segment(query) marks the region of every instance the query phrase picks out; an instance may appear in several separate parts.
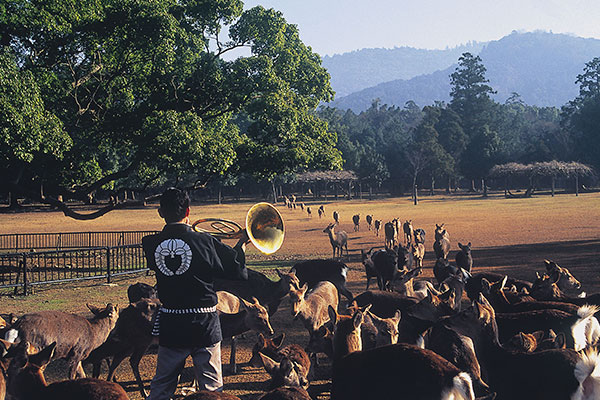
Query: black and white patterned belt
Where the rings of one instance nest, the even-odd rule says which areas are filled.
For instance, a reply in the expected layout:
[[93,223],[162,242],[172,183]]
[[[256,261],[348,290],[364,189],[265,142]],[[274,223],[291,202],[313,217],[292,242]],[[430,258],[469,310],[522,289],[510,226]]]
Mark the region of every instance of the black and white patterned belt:
[[196,314],[211,313],[216,312],[216,304],[215,306],[209,307],[202,307],[182,309],[171,309],[162,307],[161,306],[160,311],[165,313],[168,314]]
[[204,314],[216,312],[216,305],[211,307],[202,307],[183,309],[172,309],[161,307],[158,312],[155,319],[153,326],[152,332],[152,336],[159,336],[160,326],[160,317],[161,313],[170,314],[181,314],[179,315],[188,314]]

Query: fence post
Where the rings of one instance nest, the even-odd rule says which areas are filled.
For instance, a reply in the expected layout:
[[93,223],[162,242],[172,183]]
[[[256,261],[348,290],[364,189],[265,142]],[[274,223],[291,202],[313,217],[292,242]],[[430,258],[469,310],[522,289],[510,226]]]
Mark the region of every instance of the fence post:
[[26,256],[27,255],[23,254],[22,266],[23,274],[23,292],[24,296],[27,296],[28,292],[28,286],[27,267]]
[[107,283],[111,283],[111,263],[110,258],[111,254],[110,247],[108,247],[106,248],[107,266]]

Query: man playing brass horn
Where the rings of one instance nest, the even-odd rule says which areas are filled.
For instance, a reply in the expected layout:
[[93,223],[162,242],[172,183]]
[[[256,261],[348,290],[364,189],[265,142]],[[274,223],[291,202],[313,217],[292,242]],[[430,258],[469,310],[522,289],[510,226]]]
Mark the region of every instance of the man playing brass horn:
[[241,232],[239,241],[233,248],[220,242],[209,234],[194,231],[189,224],[190,200],[186,192],[170,187],[163,194],[160,201],[159,215],[163,218],[166,224],[160,233],[147,236],[142,239],[143,249],[150,269],[156,272],[158,296],[162,304],[153,327],[153,334],[159,336],[159,347],[156,373],[151,383],[150,400],[170,400],[177,387],[178,378],[188,356],[192,356],[195,375],[200,389],[221,391],[223,387],[220,345],[222,338],[220,323],[216,310],[217,297],[213,287],[213,278],[222,278],[248,280],[248,274],[245,264],[245,246],[249,239],[245,230]]

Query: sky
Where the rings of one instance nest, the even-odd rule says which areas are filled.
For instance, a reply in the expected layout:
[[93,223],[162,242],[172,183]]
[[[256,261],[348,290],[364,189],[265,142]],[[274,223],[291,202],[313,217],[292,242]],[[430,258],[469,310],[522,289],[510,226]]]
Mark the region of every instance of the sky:
[[600,0],[385,0],[242,0],[246,9],[257,5],[281,11],[287,21],[298,26],[302,41],[322,56],[344,53],[364,48],[391,48],[405,46],[429,49],[443,49],[474,41],[484,42],[498,39],[509,34],[514,30],[528,32],[539,30],[570,34],[583,37],[600,38]]

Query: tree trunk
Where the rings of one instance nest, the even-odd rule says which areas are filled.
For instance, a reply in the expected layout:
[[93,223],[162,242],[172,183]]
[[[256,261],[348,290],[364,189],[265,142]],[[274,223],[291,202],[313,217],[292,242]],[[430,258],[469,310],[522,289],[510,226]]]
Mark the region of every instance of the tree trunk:
[[274,181],[271,182],[271,183],[273,199],[273,204],[277,204],[277,194],[276,187]]
[[487,197],[488,196],[486,180],[484,179],[481,180],[481,181],[483,193],[483,197]]
[[372,184],[369,184],[369,200],[372,200],[373,193],[372,188]]
[[447,194],[451,194],[452,188],[452,179],[450,175],[448,175],[447,185],[446,192]]
[[418,205],[418,190],[416,182],[413,186],[413,201],[414,205]]
[[553,198],[555,195],[555,179],[557,179],[553,176],[552,175],[551,182],[551,194]]
[[218,186],[218,194],[217,192],[218,200],[218,204],[221,205],[222,203],[222,186],[220,183]]
[[578,196],[579,194],[579,183],[578,174],[576,174],[575,177],[575,195]]
[[435,183],[435,178],[433,174],[432,173],[431,179],[431,183],[430,196],[432,196],[434,195]]
[[474,179],[471,179],[471,186],[470,191],[472,192],[476,192],[475,183]]

